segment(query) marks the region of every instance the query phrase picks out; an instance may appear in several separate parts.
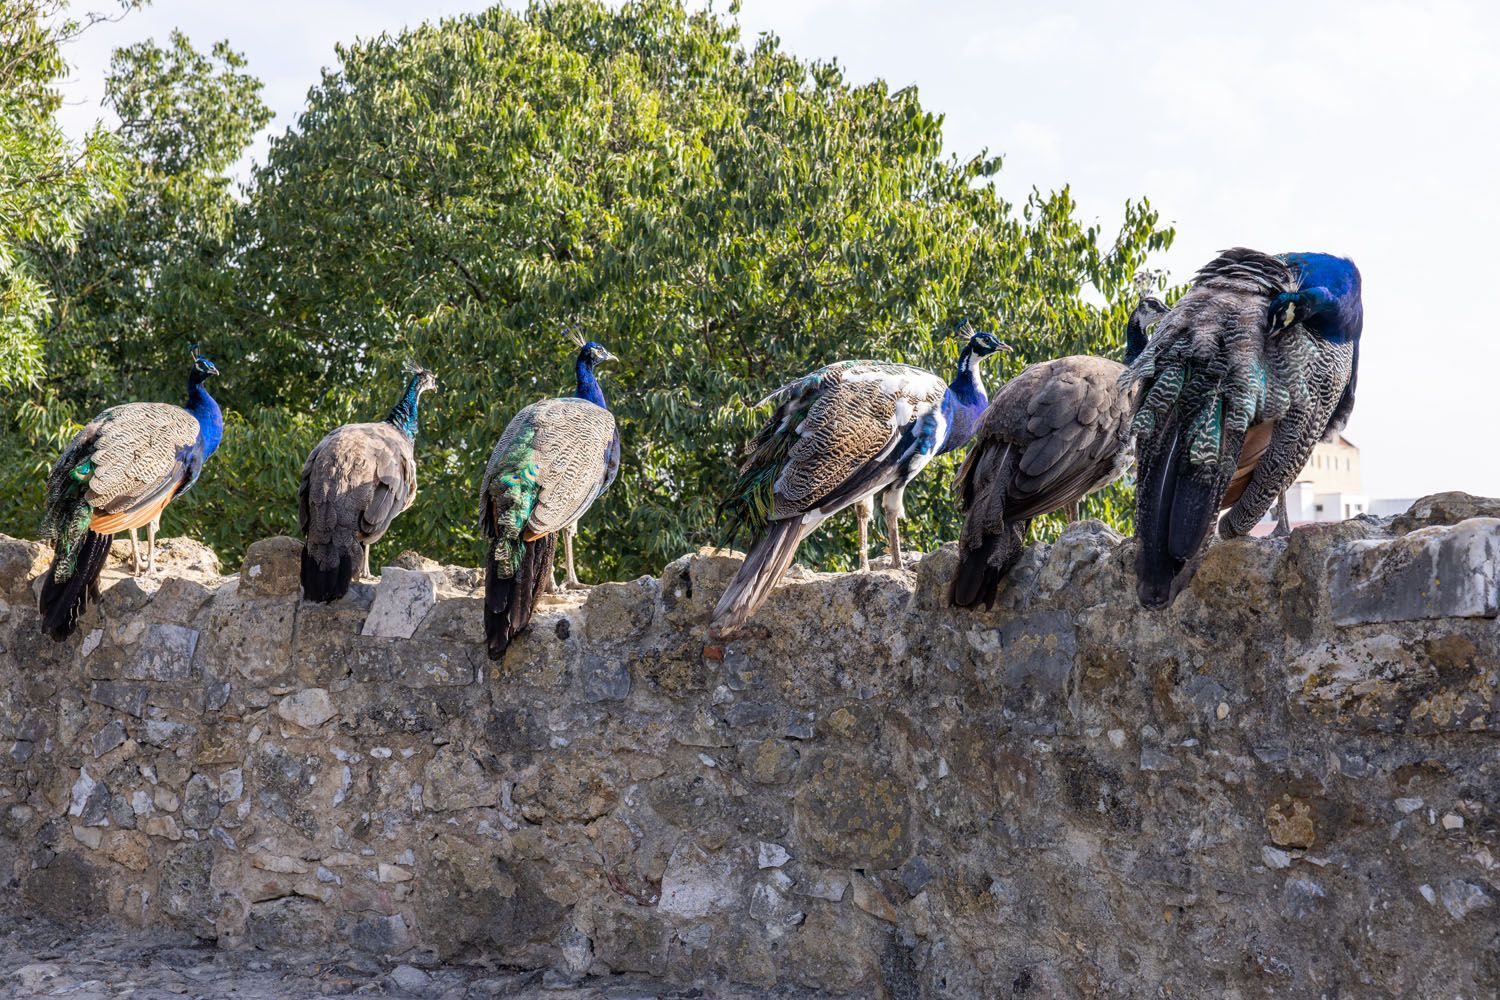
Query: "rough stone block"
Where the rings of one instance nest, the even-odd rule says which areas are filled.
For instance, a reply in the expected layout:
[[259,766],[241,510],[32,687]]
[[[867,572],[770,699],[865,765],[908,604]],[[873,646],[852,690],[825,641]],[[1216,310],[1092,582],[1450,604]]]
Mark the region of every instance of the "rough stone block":
[[253,542],[247,549],[240,573],[239,594],[249,598],[263,598],[293,595],[300,593],[300,567],[302,544],[300,540],[287,536],[275,536]]
[[434,573],[385,566],[382,571],[373,602],[361,631],[364,636],[407,639],[412,637],[437,602],[438,576]]
[[585,629],[587,637],[598,642],[628,642],[638,639],[653,621],[660,584],[655,578],[641,577],[634,581],[597,584],[589,593],[585,609]]
[[298,603],[296,598],[245,600],[234,590],[222,587],[214,601],[209,624],[197,647],[197,666],[203,673],[222,678],[234,673],[248,681],[266,685],[284,682],[290,673],[293,629]]
[[1425,527],[1391,540],[1356,540],[1330,555],[1328,564],[1330,602],[1334,621],[1338,626],[1455,617],[1496,617],[1500,612],[1500,517],[1469,518],[1455,525]]

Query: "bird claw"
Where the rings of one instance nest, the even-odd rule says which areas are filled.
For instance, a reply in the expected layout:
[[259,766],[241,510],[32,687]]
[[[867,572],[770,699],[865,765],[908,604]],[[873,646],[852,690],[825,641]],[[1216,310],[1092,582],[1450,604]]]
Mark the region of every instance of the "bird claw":
[[563,585],[563,589],[571,591],[578,591],[583,592],[590,591],[594,586],[575,580],[572,581],[568,581]]

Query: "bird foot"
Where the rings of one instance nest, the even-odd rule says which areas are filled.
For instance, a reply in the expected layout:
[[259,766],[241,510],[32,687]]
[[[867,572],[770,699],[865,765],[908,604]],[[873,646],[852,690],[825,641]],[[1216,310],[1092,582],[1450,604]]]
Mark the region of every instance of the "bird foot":
[[586,592],[593,589],[593,585],[587,584],[577,580],[567,581],[562,588],[569,591],[577,591]]

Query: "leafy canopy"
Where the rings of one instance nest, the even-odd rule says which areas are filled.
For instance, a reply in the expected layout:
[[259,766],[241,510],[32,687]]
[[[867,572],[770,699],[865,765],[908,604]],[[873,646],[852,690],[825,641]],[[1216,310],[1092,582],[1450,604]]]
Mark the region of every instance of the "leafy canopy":
[[[179,322],[195,329],[226,373],[214,390],[233,411],[224,445],[189,502],[175,507],[188,529],[230,553],[267,532],[296,532],[296,475],[310,446],[338,422],[380,418],[400,388],[399,360],[409,352],[438,373],[444,391],[424,398],[417,506],[394,526],[388,544],[466,563],[479,558],[474,499],[487,454],[513,412],[540,397],[571,391],[571,349],[560,331],[574,322],[622,359],[605,373],[604,390],[622,427],[621,477],[582,524],[580,562],[596,578],[651,571],[686,549],[716,540],[714,509],[745,441],[765,415],[747,407],[781,383],[833,360],[862,357],[907,361],[949,376],[959,346],[949,333],[960,318],[996,331],[1018,351],[987,369],[990,386],[1027,363],[1064,354],[1120,352],[1132,274],[1171,240],[1147,202],[1127,203],[1116,236],[1079,220],[1067,188],[1011,205],[995,191],[1000,159],[944,155],[940,117],[922,107],[915,90],[849,82],[837,63],[798,60],[769,35],[743,46],[733,20],[666,0],[640,0],[615,10],[591,0],[560,0],[516,13],[499,8],[341,47],[294,128],[275,139],[233,224],[232,251],[205,277],[186,262],[143,296],[153,304],[191,287]],[[957,535],[951,458],[932,465],[906,495],[911,546],[925,549]],[[853,522],[829,524],[803,548],[806,557],[829,566],[851,565]],[[1125,518],[1118,495],[1100,500],[1090,512]],[[187,143],[149,156],[193,158]],[[110,400],[77,398],[78,414]]]
[[101,128],[94,129],[79,147],[68,140],[55,119],[62,100],[56,85],[66,71],[63,47],[89,25],[65,16],[66,0],[8,0],[0,6],[0,390],[34,384],[42,373],[43,327],[51,302],[47,282],[34,256],[40,251],[73,249],[85,217],[116,194],[120,162],[110,135]]

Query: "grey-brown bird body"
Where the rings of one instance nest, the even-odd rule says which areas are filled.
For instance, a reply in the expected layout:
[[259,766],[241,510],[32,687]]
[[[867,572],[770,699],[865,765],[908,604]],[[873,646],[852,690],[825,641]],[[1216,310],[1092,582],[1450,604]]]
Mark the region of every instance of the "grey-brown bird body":
[[186,408],[160,403],[131,403],[109,408],[83,427],[72,439],[49,473],[41,535],[54,542],[54,558],[37,597],[43,630],[60,642],[73,632],[90,601],[97,595],[97,578],[107,558],[112,534],[152,524],[173,499],[190,489],[222,438],[222,413],[203,383],[219,370],[194,347]]
[[735,528],[748,527],[754,533],[745,560],[716,605],[712,626],[725,636],[741,628],[766,600],[791,564],[800,541],[831,515],[852,506],[860,523],[862,565],[867,519],[872,497],[882,491],[892,566],[900,567],[899,521],[904,514],[904,488],[939,454],[965,445],[988,400],[977,368],[981,359],[1007,347],[991,333],[973,333],[961,351],[953,380],[946,384],[931,372],[905,365],[876,361],[847,361],[830,364],[784,386],[758,404],[775,403],[774,413],[752,441],[737,480],[721,506]]
[[[1125,474],[1135,458],[1130,423],[1139,394],[1118,384],[1126,365],[1105,358],[1080,354],[1030,365],[995,394],[981,421],[971,449],[957,476],[956,488],[965,518],[960,540],[960,561],[950,588],[950,599],[957,606],[993,603],[1000,581],[1020,557],[1030,520],[1074,504]],[[1126,329],[1127,359],[1144,350],[1148,330],[1167,310],[1156,298],[1146,297],[1134,309]]]
[[356,574],[369,572],[369,550],[390,528],[397,515],[409,508],[416,497],[418,480],[414,449],[419,397],[437,385],[434,375],[424,369],[412,367],[403,394],[387,418],[379,422],[342,425],[329,433],[313,448],[302,470],[298,496],[299,520],[304,542],[301,565],[301,585],[307,599],[325,603],[345,596]]
[[397,515],[410,507],[417,494],[417,471],[412,440],[388,422],[343,425],[326,435],[313,449],[304,465],[299,492],[299,517],[305,541],[305,557],[320,574],[332,574],[335,582],[330,588],[303,581],[309,600],[330,601],[342,598],[357,571],[365,567],[368,549],[387,532]]
[[1120,390],[1118,380],[1125,367],[1119,362],[1092,356],[1071,356],[1031,365],[997,392],[987,410],[956,482],[965,518],[960,540],[960,563],[951,588],[952,601],[960,607],[992,602],[1000,581],[1019,557],[1030,520],[1071,504],[1114,481],[1128,469],[1133,457],[1129,427],[1133,409],[1132,393]]
[[1155,339],[1123,377],[1124,385],[1144,393],[1135,421],[1139,451],[1137,486],[1137,572],[1140,600],[1149,607],[1166,606],[1190,578],[1194,561],[1220,512],[1219,533],[1226,538],[1247,533],[1294,481],[1319,440],[1342,425],[1351,410],[1362,318],[1359,272],[1349,260],[1322,254],[1268,255],[1241,248],[1225,252],[1198,272],[1195,283],[1160,324]]

